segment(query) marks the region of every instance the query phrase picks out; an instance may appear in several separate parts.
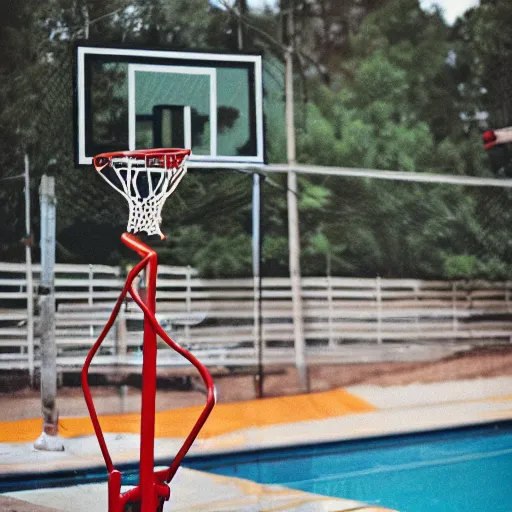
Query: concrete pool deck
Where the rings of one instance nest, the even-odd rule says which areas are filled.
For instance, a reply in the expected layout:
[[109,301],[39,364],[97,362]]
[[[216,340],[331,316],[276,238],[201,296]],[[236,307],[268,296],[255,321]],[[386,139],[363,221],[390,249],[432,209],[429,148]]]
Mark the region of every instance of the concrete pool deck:
[[[300,444],[306,444],[430,430],[512,419],[512,377],[495,378],[393,387],[360,386],[326,392],[233,404],[220,404],[217,419],[213,421],[208,435],[197,440],[190,453],[200,455]],[[281,510],[300,511],[385,510],[349,501],[322,497],[274,486],[262,485],[247,481],[212,475],[185,469],[172,482],[172,499],[166,510],[237,511]],[[71,430],[65,431],[67,419],[70,430],[76,420],[62,418],[62,429],[66,435],[64,452],[41,452],[34,450],[31,442],[12,442],[13,432],[23,439],[32,432],[30,420],[0,423],[0,477],[14,474],[47,472],[103,466],[103,462],[95,437],[80,429],[76,438]],[[86,486],[37,490],[8,493],[10,497],[59,510],[66,509],[72,497],[86,496],[95,503],[93,510],[105,510],[106,484],[91,484]],[[133,430],[133,415],[126,415],[125,421],[118,417],[104,417],[104,424],[110,425],[106,440],[114,460],[118,463],[138,461],[139,437]],[[161,461],[167,454],[171,458],[181,444],[180,427],[157,430],[161,434],[155,441],[155,452]],[[180,411],[187,425],[198,409],[188,408]],[[161,419],[166,423],[173,418],[164,415]],[[82,426],[88,423],[83,418],[77,423]]]
[[[388,509],[365,505],[355,501],[331,498],[271,485],[262,485],[247,480],[225,477],[188,469],[180,468],[171,486],[171,500],[164,505],[164,512],[208,512],[269,512],[273,511],[292,512],[392,512]],[[46,507],[41,512],[52,510],[58,511],[69,510],[69,504],[73,503],[73,512],[107,511],[107,486],[103,483],[52,489],[46,489],[9,493],[8,499],[20,500],[19,507],[24,503]],[[0,511],[3,503],[0,496]],[[19,512],[10,508],[10,512]],[[34,508],[30,512],[37,512]]]

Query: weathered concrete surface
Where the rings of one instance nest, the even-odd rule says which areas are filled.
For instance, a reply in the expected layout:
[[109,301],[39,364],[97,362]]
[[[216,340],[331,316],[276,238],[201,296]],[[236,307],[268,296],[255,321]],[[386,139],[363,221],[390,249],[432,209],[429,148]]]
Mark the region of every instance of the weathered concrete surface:
[[0,495],[0,511],[9,512],[55,512],[56,509],[37,505],[29,502],[20,500],[7,496]]
[[[171,500],[164,505],[164,512],[269,512],[273,511],[288,512],[341,512],[346,511],[371,512],[392,512],[387,509],[365,505],[356,501],[331,498],[271,485],[264,485],[241,479],[219,476],[181,468],[178,472],[171,487]],[[54,507],[58,511],[69,511],[69,504],[73,502],[73,512],[107,511],[107,484],[89,484],[89,485],[52,489],[44,489],[12,493],[8,495],[22,499],[32,507],[36,504]],[[37,508],[25,508],[18,511],[27,511],[40,512]],[[50,512],[45,507],[41,512]]]

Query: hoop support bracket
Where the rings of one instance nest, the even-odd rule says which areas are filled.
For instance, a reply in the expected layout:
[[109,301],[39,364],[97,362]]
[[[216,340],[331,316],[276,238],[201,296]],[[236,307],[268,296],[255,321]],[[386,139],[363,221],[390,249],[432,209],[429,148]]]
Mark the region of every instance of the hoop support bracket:
[[[122,242],[142,258],[131,270],[109,318],[100,335],[88,353],[81,375],[82,387],[86,403],[93,426],[108,472],[109,512],[126,512],[128,504],[139,504],[137,510],[144,512],[155,512],[162,510],[163,504],[170,496],[169,484],[214,407],[216,401],[214,384],[209,371],[193,355],[170,338],[155,318],[156,302],[157,253],[131,233],[124,233],[121,237]],[[121,493],[122,475],[114,466],[99,421],[92,397],[88,380],[88,373],[91,362],[113,325],[128,294],[144,313],[141,428],[140,455],[139,484],[125,493]],[[155,418],[157,335],[171,348],[187,359],[198,371],[206,387],[207,393],[206,403],[201,413],[169,467],[164,470],[154,472],[154,450]],[[133,285],[134,280],[145,267],[147,271],[147,284],[145,300],[142,299]]]

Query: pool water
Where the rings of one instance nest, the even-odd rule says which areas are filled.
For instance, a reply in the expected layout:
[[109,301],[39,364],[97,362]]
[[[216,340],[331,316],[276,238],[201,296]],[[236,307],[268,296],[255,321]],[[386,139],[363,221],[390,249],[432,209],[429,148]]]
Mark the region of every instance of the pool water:
[[[188,456],[183,466],[223,475],[249,479],[260,483],[275,484],[328,496],[350,499],[406,512],[512,512],[512,421],[478,426],[416,434],[409,434],[350,441],[346,441],[202,456]],[[0,493],[49,487],[67,486],[105,481],[107,476],[104,466],[96,468],[66,470],[50,473],[33,473],[6,475],[0,479]],[[119,465],[125,485],[135,485],[138,479],[138,463]],[[157,466],[170,463],[167,458],[157,461]]]
[[512,512],[512,421],[498,424],[452,430],[306,446],[238,453],[212,457],[190,457],[184,466],[224,475],[249,479],[260,483],[279,484],[296,489],[334,497],[351,499],[407,512]]

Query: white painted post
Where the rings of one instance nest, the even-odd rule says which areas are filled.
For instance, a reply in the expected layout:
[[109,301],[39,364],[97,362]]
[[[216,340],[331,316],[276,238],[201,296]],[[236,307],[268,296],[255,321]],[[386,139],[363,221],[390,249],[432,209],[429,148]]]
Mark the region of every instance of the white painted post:
[[452,331],[454,334],[457,332],[458,328],[457,309],[456,304],[456,289],[457,287],[455,282],[453,282],[452,285]]
[[332,281],[330,273],[327,276],[327,289],[328,311],[328,323],[329,343],[329,347],[334,347],[333,319],[333,298]]
[[55,299],[54,286],[55,252],[56,212],[55,187],[54,178],[43,175],[40,188],[41,222],[41,270],[39,300],[41,340],[41,394],[43,425],[43,431],[33,445],[37,449],[51,451],[62,451],[64,447],[58,436],[58,410],[56,404],[57,381],[55,329]]
[[116,323],[116,343],[115,350],[116,356],[124,357],[127,353],[127,330],[125,309],[125,305],[123,305],[120,310]]
[[[94,287],[93,283],[94,275],[93,265],[89,263],[88,282],[88,304],[89,306],[93,306],[93,302]],[[91,340],[94,336],[94,327],[91,322],[89,329],[89,334],[91,338]]]
[[414,317],[415,321],[416,331],[418,333],[420,329],[419,328],[419,320],[420,316],[419,309],[420,305],[419,296],[420,287],[418,281],[414,286],[414,294],[415,292],[414,300],[416,308],[416,313]]
[[[289,170],[287,178],[288,229],[289,233],[289,259],[292,299],[294,333],[295,361],[299,376],[300,384],[303,389],[308,389],[308,380],[305,353],[305,344],[300,264],[300,241],[297,190],[297,176],[295,170]],[[286,66],[286,116],[287,138],[287,150],[288,164],[292,166],[296,163],[296,148],[294,118],[293,68],[293,45],[286,52],[285,56]]]
[[[129,309],[130,302],[126,297],[120,311],[116,323],[115,355],[119,357],[123,358],[127,355],[128,334],[126,317],[126,313]],[[123,272],[129,273],[133,266],[127,265],[124,270],[120,267],[116,277],[123,275]],[[138,281],[137,278],[134,282],[134,286],[138,287]]]
[[191,337],[191,332],[189,323],[191,318],[192,305],[191,284],[191,278],[192,270],[190,266],[187,266],[186,275],[186,309],[188,318],[185,324],[184,331],[186,343],[190,345]]
[[25,171],[24,175],[25,181],[25,247],[26,269],[26,283],[27,305],[27,330],[28,362],[30,387],[34,386],[34,296],[33,283],[32,260],[31,248],[32,246],[32,237],[30,221],[30,180],[29,173],[30,167],[28,154],[24,154],[24,163]]
[[91,306],[93,305],[93,297],[94,289],[93,282],[94,274],[93,265],[89,263],[88,278],[88,305]]
[[377,343],[382,345],[382,299],[381,280],[380,276],[377,276],[376,281],[376,294],[377,316]]

